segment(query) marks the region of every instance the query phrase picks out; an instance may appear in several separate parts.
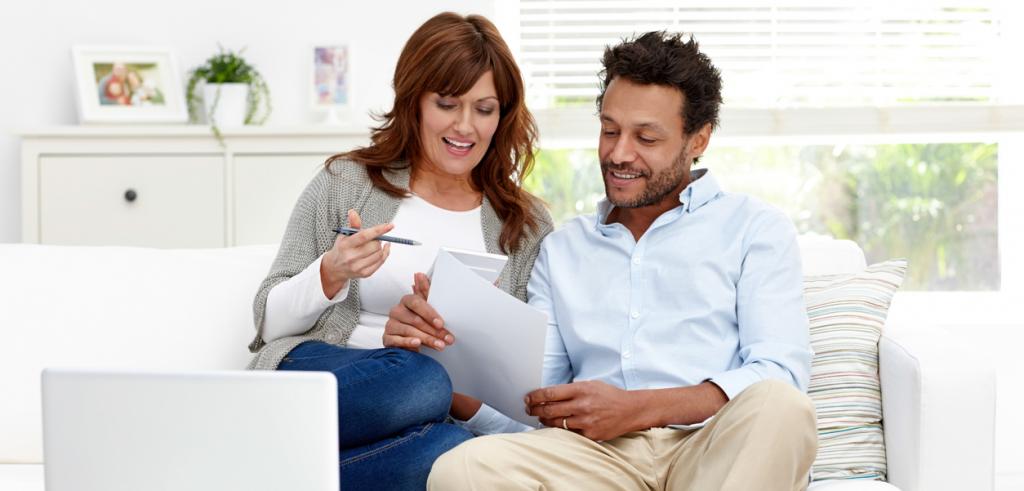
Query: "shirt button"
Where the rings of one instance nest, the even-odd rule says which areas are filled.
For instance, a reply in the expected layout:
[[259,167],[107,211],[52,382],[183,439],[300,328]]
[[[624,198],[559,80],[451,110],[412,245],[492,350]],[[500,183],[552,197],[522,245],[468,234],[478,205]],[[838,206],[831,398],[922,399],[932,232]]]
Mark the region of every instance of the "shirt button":
[[633,311],[631,314],[631,318],[635,319],[639,318],[640,314],[638,311]]
[[631,357],[631,352],[627,350],[628,351],[624,351],[622,356],[624,357],[622,358],[627,358],[627,359]]
[[641,262],[639,258],[634,258],[632,261],[633,264],[635,265],[639,265]]

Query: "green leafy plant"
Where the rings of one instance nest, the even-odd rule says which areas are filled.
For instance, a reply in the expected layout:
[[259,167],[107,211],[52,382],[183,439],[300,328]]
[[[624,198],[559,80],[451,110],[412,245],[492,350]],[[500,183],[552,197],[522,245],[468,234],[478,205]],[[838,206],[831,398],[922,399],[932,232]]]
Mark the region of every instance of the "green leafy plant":
[[[200,81],[209,84],[240,83],[248,84],[247,106],[244,123],[258,125],[264,123],[272,110],[270,95],[266,82],[258,71],[242,57],[243,49],[236,53],[219,46],[219,52],[209,58],[201,65],[192,70],[187,84],[186,97],[191,122],[199,122],[203,110],[204,102],[200,87]],[[219,100],[220,92],[218,89],[206,115],[216,137],[221,141],[221,136],[216,122],[211,118]]]

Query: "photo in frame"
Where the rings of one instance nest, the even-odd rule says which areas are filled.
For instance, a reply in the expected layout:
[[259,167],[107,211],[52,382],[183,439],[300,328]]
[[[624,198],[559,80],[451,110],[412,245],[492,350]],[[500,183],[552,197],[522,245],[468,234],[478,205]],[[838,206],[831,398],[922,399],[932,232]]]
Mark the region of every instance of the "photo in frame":
[[326,112],[325,124],[339,124],[339,113],[347,111],[352,107],[352,59],[351,44],[317,44],[312,47],[311,86],[311,106],[315,111]]
[[75,46],[72,50],[73,54],[78,112],[80,123],[186,123],[187,117],[183,88],[176,58],[172,50],[158,47],[113,47]]

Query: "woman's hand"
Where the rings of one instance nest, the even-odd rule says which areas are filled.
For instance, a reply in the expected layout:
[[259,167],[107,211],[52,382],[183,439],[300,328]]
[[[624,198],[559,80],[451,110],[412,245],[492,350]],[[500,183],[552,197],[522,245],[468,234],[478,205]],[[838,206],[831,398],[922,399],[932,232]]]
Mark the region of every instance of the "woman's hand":
[[421,346],[425,346],[441,351],[447,346],[454,343],[455,339],[444,327],[444,322],[427,301],[430,285],[429,279],[422,273],[417,273],[414,277],[413,293],[402,297],[400,301],[389,313],[389,318],[385,326],[383,341],[384,347],[396,347],[418,352]]
[[[339,233],[332,248],[325,253],[321,262],[320,273],[323,290],[327,298],[332,298],[344,287],[350,279],[369,277],[380,268],[389,255],[390,243],[381,244],[376,238],[393,229],[393,224],[381,224],[361,231],[349,237]],[[362,228],[361,220],[356,210],[348,210],[349,225],[354,228]]]

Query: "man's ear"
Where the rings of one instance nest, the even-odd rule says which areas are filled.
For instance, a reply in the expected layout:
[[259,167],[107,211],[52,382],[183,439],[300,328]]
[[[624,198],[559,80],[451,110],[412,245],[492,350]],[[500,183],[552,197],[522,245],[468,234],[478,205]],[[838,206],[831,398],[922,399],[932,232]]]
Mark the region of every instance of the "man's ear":
[[709,144],[712,131],[712,123],[708,123],[690,136],[689,148],[689,154],[694,158],[701,157]]

